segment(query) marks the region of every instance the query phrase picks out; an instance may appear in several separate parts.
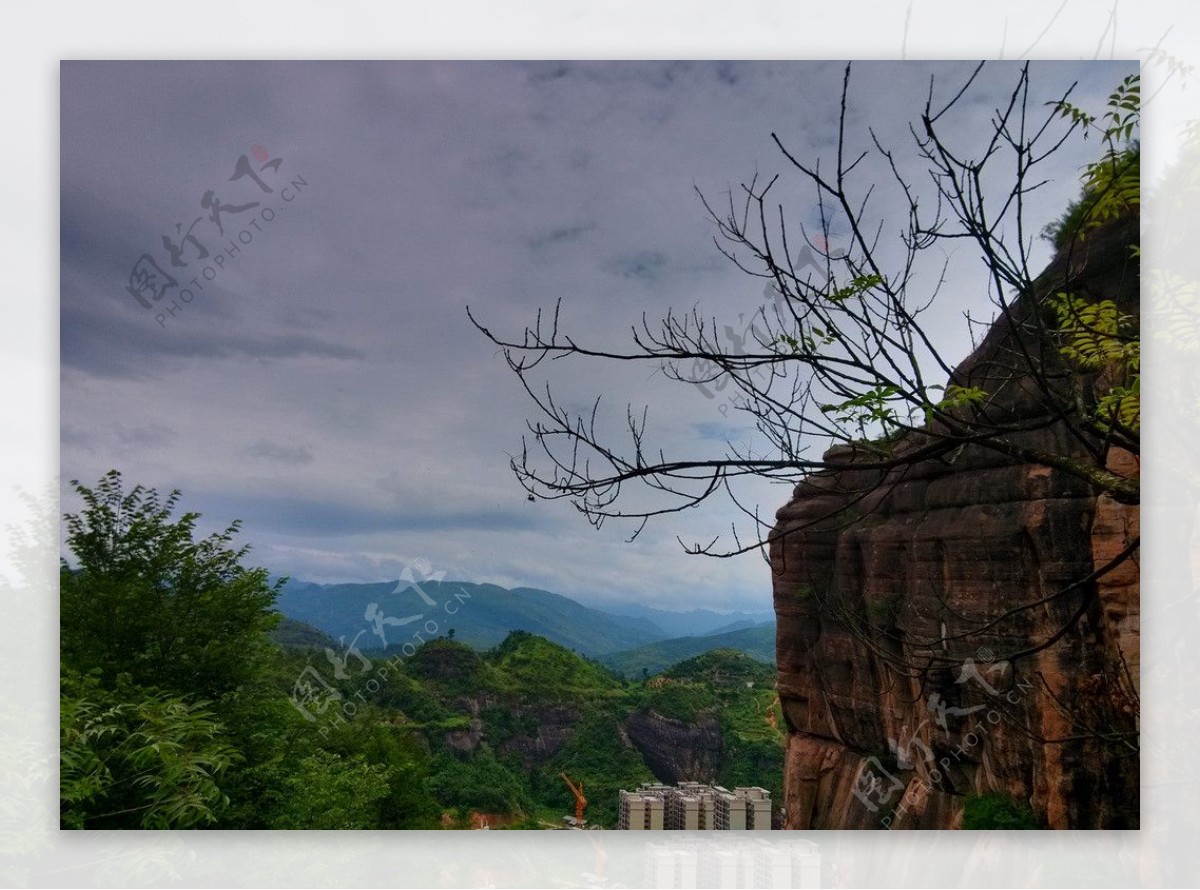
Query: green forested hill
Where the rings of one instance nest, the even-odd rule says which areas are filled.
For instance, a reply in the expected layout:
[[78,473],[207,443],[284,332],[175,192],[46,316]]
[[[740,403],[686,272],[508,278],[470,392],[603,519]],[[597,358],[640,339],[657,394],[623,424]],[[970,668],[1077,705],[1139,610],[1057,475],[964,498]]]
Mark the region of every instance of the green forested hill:
[[305,648],[340,648],[337,641],[324,632],[309,624],[286,617],[281,617],[278,624],[269,632],[270,639],[286,647]]
[[[422,786],[448,827],[467,826],[472,812],[485,813],[491,822],[510,820],[525,828],[548,828],[574,807],[561,772],[584,784],[589,801],[588,818],[610,828],[616,819],[617,791],[646,781],[678,778],[661,770],[686,769],[690,761],[678,748],[712,735],[716,744],[705,764],[709,772],[692,778],[781,789],[783,737],[778,728],[773,668],[735,650],[714,650],[679,664],[648,682],[631,682],[547,639],[519,630],[483,654],[456,640],[440,638],[421,646],[409,659],[370,651],[371,670],[353,669],[348,680],[334,685],[351,701],[358,671],[370,677],[378,664],[394,665],[371,699],[377,718],[403,728],[430,754],[423,766]],[[669,741],[630,731],[631,721],[670,731]],[[316,653],[296,651],[293,664],[325,669]]]

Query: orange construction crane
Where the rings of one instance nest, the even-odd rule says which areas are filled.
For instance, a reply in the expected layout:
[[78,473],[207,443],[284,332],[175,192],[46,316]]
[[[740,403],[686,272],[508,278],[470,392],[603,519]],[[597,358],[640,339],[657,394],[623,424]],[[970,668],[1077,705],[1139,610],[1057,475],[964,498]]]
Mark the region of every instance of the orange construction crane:
[[565,772],[560,774],[574,795],[576,800],[575,815],[576,826],[582,828],[584,821],[584,811],[588,801],[584,795],[582,782],[576,785]]

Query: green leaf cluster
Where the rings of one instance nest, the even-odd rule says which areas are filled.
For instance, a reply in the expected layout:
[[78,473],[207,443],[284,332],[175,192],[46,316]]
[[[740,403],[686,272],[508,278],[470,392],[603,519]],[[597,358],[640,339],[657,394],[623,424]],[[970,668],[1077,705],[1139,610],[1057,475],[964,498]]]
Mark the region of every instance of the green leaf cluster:
[[124,676],[117,691],[104,690],[95,674],[81,675],[72,671],[64,675],[61,696],[61,819],[64,828],[120,827],[127,824],[142,828],[188,828],[212,824],[229,802],[219,784],[222,777],[242,757],[224,738],[223,727],[206,701],[189,701],[187,697],[133,686]]
[[831,290],[826,296],[829,301],[835,303],[843,302],[851,297],[860,295],[883,284],[885,280],[877,273],[864,276],[859,276],[852,279],[849,285]]
[[900,392],[896,386],[882,385],[850,398],[840,403],[829,403],[822,405],[820,409],[823,413],[831,414],[840,421],[856,423],[861,429],[871,422],[879,422],[885,426],[896,424],[898,417],[896,410],[890,405]]
[[1140,205],[1140,146],[1134,136],[1140,123],[1140,77],[1132,74],[1125,79],[1108,98],[1108,110],[1099,119],[1066,102],[1056,103],[1061,116],[1084,128],[1085,137],[1092,128],[1100,128],[1106,149],[1101,159],[1086,166],[1083,178],[1083,189],[1080,198],[1073,202],[1060,220],[1047,226],[1042,234],[1061,249],[1075,240],[1082,240],[1088,231]]
[[989,793],[982,795],[969,795],[964,800],[963,830],[1031,830],[1042,828],[1029,804],[1004,794],[996,793]]
[[[1072,293],[1058,292],[1046,301],[1055,319],[1060,353],[1075,369],[1097,375],[1098,384],[1094,404],[1087,412],[1097,427],[1104,430],[1121,429],[1136,436],[1140,431],[1140,338],[1135,317],[1122,313],[1112,300],[1090,301]],[[1083,193],[1058,223],[1048,227],[1044,233],[1061,250],[1075,239],[1083,239],[1087,231],[1134,210],[1140,205],[1140,147],[1135,137],[1140,121],[1140,78],[1130,74],[1108,98],[1108,109],[1098,121],[1068,103],[1058,103],[1061,115],[1084,127],[1085,137],[1091,128],[1100,128],[1106,149],[1102,159],[1087,166],[1083,178]],[[1137,245],[1130,246],[1135,256],[1139,253]]]
[[1048,301],[1056,316],[1060,353],[1075,367],[1082,371],[1104,374],[1104,379],[1093,413],[1095,421],[1104,429],[1117,425],[1134,433],[1140,431],[1140,338],[1137,333],[1137,318],[1120,312],[1114,301],[1104,300],[1092,302],[1061,291]]

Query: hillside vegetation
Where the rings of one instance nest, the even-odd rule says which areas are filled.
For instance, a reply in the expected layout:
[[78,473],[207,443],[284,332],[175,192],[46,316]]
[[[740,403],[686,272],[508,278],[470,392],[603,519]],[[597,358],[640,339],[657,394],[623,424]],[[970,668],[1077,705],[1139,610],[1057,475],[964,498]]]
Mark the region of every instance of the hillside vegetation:
[[87,507],[66,519],[73,564],[62,564],[61,823],[64,828],[219,828],[364,829],[558,826],[575,805],[561,772],[584,785],[593,824],[614,826],[618,790],[657,778],[682,777],[781,788],[783,747],[771,667],[730,649],[708,652],[644,682],[630,680],[558,643],[525,630],[508,633],[483,652],[465,644],[449,626],[417,647],[373,649],[351,645],[363,627],[336,635],[280,616],[276,609],[283,583],[270,583],[266,571],[241,566],[246,550],[231,547],[238,526],[197,541],[196,514],[175,515],[178,493],[164,499],[148,488],[127,489],[114,471],[93,488],[74,483]]

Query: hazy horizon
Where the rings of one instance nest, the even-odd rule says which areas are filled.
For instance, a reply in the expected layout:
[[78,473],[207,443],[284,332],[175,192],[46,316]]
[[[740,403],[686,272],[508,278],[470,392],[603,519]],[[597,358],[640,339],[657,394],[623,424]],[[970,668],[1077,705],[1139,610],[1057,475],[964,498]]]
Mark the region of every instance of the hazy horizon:
[[[747,614],[774,614],[772,605],[769,601],[765,607],[717,608],[706,608],[697,606],[670,608],[651,605],[632,599],[598,599],[593,602],[586,602],[577,595],[561,590],[549,590],[543,587],[527,584],[502,585],[483,579],[449,577],[425,579],[416,576],[419,583],[427,583],[432,580],[449,585],[458,584],[489,585],[508,590],[532,590],[563,597],[599,611],[628,607],[685,615],[692,612],[706,612],[722,615]],[[358,581],[317,581],[284,573],[270,572],[271,583],[283,578],[298,584],[311,584],[321,587],[333,587],[357,585],[398,584],[402,581],[400,577]]]

